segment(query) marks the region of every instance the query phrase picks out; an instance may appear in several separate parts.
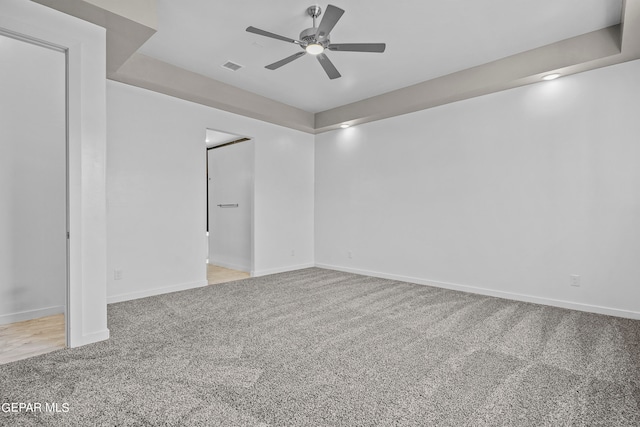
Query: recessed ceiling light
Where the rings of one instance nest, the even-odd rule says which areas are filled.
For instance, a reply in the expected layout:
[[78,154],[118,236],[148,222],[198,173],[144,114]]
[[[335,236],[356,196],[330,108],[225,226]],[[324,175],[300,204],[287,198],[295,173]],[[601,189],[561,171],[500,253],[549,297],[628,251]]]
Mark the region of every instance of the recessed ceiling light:
[[344,123],[346,124],[341,124],[340,127],[344,129],[351,127],[349,126],[351,125]]
[[552,73],[554,74],[545,75],[545,76],[541,78],[546,81],[553,80],[561,76],[559,73]]
[[317,55],[323,52],[324,51],[324,47],[320,44],[316,43],[313,43],[308,45],[305,49],[308,53],[313,55]]

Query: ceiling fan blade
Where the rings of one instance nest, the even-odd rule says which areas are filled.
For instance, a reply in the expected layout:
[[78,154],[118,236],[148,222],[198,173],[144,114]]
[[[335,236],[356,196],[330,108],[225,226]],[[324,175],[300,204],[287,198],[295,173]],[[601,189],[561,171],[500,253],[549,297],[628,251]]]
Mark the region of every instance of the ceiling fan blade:
[[293,39],[282,36],[266,31],[256,28],[252,26],[246,27],[246,31],[252,33],[272,38],[279,40],[296,44],[300,45],[302,42],[298,40]]
[[345,11],[333,5],[328,5],[327,9],[325,10],[324,15],[320,23],[316,32],[316,38],[319,42],[325,40]]
[[327,48],[333,51],[339,51],[362,52],[370,52],[381,53],[385,51],[386,45],[385,43],[345,43],[343,44],[330,44]]
[[296,59],[300,58],[300,57],[305,55],[307,53],[304,51],[302,51],[281,60],[266,66],[264,67],[271,70],[274,70],[283,66],[291,62]]
[[341,77],[341,75],[327,56],[323,53],[316,56],[318,60],[330,79],[333,79]]

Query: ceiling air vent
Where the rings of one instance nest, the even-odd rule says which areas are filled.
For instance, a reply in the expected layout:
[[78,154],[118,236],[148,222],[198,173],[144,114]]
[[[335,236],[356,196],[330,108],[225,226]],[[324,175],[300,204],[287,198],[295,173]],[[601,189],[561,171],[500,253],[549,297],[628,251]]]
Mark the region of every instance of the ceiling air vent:
[[232,71],[236,71],[242,68],[243,68],[243,66],[239,64],[235,63],[231,61],[227,61],[226,63],[221,66],[224,68]]

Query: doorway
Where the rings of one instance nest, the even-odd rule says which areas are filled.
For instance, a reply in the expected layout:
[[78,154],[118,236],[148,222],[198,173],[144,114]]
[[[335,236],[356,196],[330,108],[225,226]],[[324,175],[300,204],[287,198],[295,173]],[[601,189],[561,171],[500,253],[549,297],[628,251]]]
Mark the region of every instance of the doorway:
[[67,110],[67,52],[63,49],[0,29],[0,60],[7,65],[0,68],[0,115],[2,122],[0,129],[0,198],[3,202],[0,208],[0,364],[63,348],[67,345],[68,235]]
[[211,129],[206,130],[207,176],[207,245],[208,249],[207,276],[209,284],[217,284],[249,277],[253,267],[253,199],[254,165],[254,141],[250,138]]

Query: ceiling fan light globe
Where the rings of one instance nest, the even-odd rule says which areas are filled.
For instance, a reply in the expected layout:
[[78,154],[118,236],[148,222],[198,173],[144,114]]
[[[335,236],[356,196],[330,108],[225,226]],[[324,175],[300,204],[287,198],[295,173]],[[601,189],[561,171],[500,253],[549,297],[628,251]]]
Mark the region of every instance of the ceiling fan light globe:
[[310,54],[315,55],[321,54],[324,50],[324,48],[321,44],[315,43],[314,43],[307,45],[305,48],[306,52]]

